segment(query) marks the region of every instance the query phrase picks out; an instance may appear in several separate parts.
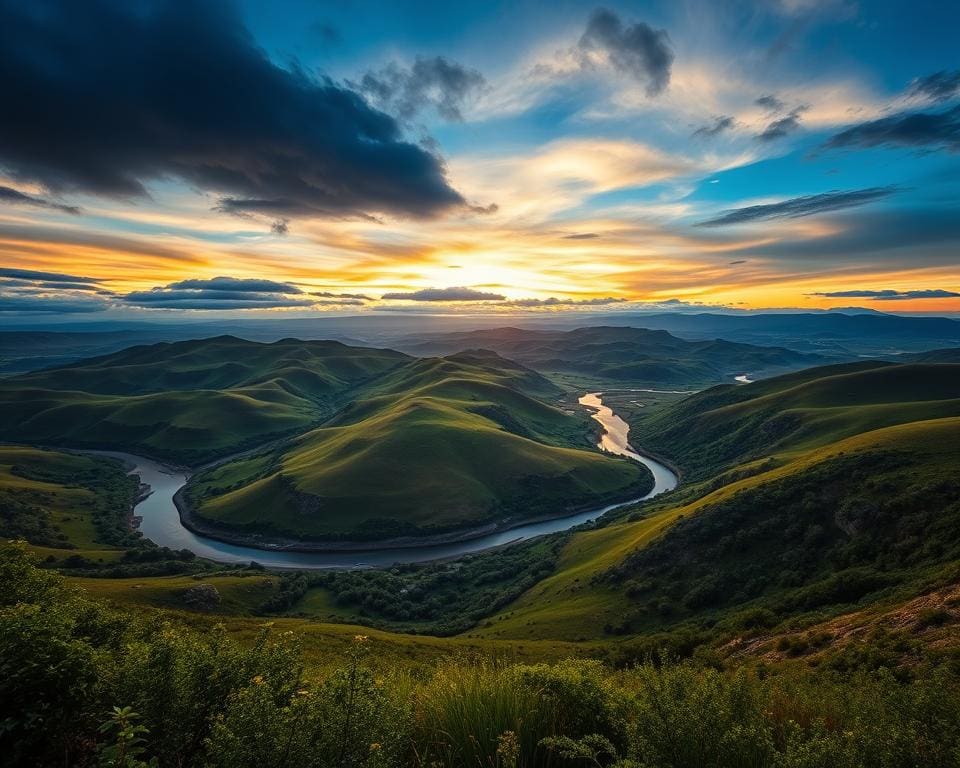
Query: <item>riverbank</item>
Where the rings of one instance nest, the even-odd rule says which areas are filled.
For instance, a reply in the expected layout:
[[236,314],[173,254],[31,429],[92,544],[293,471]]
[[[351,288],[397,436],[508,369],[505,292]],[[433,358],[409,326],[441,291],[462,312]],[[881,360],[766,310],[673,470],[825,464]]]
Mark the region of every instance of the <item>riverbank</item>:
[[607,504],[606,510],[634,503],[654,489],[655,481],[651,479],[643,488],[632,488],[629,493],[605,498],[597,498],[573,508],[569,508],[560,513],[499,522],[493,522],[473,528],[456,530],[442,533],[371,540],[324,540],[312,541],[274,536],[268,537],[218,527],[198,517],[193,511],[185,497],[186,485],[178,490],[173,497],[181,523],[193,533],[221,542],[271,551],[317,553],[351,553],[374,552],[399,548],[433,547],[474,541],[487,536],[513,531],[525,526],[562,520],[597,510],[597,504]]
[[609,499],[606,505],[598,508],[595,501],[583,511],[497,524],[439,535],[429,541],[416,537],[376,542],[349,542],[321,543],[315,548],[298,541],[282,542],[252,539],[248,536],[210,529],[192,518],[184,502],[182,492],[190,476],[189,470],[174,468],[143,457],[113,452],[104,452],[126,463],[153,490],[136,508],[142,534],[159,545],[175,550],[187,549],[201,557],[224,563],[246,563],[255,561],[266,567],[281,569],[311,569],[389,567],[398,563],[430,562],[455,558],[574,528],[597,519],[613,510],[651,498],[676,486],[679,477],[668,466],[634,451],[627,440],[628,425],[605,406],[602,418],[592,415],[602,430],[613,433],[615,437],[602,442],[605,450],[644,464],[652,472],[653,484],[648,490],[638,489],[628,498]]

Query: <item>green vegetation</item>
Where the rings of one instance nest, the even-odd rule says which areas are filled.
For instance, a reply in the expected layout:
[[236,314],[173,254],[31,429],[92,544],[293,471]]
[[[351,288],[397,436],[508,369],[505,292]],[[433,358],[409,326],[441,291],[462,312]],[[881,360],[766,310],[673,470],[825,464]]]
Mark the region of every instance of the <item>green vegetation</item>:
[[955,471],[960,464],[960,419],[952,418],[891,427],[844,440],[807,458],[801,467],[762,482],[747,482],[735,493],[701,505],[697,514],[678,521],[666,536],[634,552],[599,578],[623,588],[633,605],[613,631],[623,634],[663,627],[693,618],[735,627],[749,607],[753,624],[775,625],[794,615],[858,603],[895,589],[920,591],[939,573],[943,578],[960,577],[954,566],[960,561],[960,482]]
[[364,540],[445,533],[488,524],[510,524],[542,516],[559,516],[646,492],[652,483],[648,470],[634,463],[565,445],[585,445],[590,431],[585,413],[574,416],[537,398],[561,392],[540,375],[488,352],[472,352],[439,359],[418,360],[386,374],[325,426],[288,441],[268,453],[220,465],[197,475],[188,487],[187,498],[199,520],[231,531],[297,539]]
[[916,669],[897,676],[886,671],[837,674],[786,668],[727,671],[662,660],[619,671],[585,660],[532,664],[506,664],[477,659],[452,658],[411,669],[397,667],[367,635],[357,635],[339,660],[328,658],[326,668],[306,662],[295,634],[264,628],[250,644],[236,642],[223,627],[190,628],[170,617],[143,617],[102,605],[32,565],[21,546],[0,546],[0,718],[0,745],[7,765],[221,766],[232,768],[443,766],[599,766],[673,768],[701,765],[769,768],[836,766],[840,768],[950,766],[960,749],[960,682],[950,667]]
[[[956,472],[960,462],[960,418],[933,418],[949,410],[957,391],[957,366],[896,366],[868,363],[812,370],[742,387],[719,387],[661,407],[634,424],[645,434],[635,442],[646,447],[649,439],[663,452],[697,468],[686,487],[631,514],[628,510],[602,528],[573,534],[562,548],[554,572],[473,631],[487,638],[593,640],[603,636],[628,639],[618,652],[636,656],[665,644],[679,653],[692,653],[698,646],[716,648],[743,636],[791,631],[791,622],[815,623],[879,600],[891,605],[955,580],[960,545]],[[770,429],[793,405],[805,410],[807,420],[796,431]],[[898,426],[874,429],[884,419]],[[654,422],[671,437],[654,430]]]
[[188,464],[196,464],[314,426],[333,413],[349,390],[410,359],[390,350],[349,347],[336,342],[284,340],[267,345],[224,336],[209,339],[136,347],[60,368],[21,375],[0,381],[0,439],[64,446],[124,450]]
[[60,452],[0,445],[0,539],[28,539],[44,556],[68,566],[86,559],[109,561],[121,556],[123,547],[136,546],[139,538],[130,531],[128,518],[137,492],[137,479],[128,476],[119,462]]
[[631,437],[646,447],[681,464],[688,479],[701,479],[748,461],[776,453],[809,450],[849,436],[891,425],[960,414],[960,365],[911,364],[895,365],[875,361],[811,369],[743,386],[718,386],[631,421]]
[[461,558],[455,562],[398,565],[388,570],[326,571],[281,575],[279,592],[260,607],[262,611],[388,628],[397,631],[446,636],[465,632],[490,613],[503,607],[553,571],[563,538],[554,536]]

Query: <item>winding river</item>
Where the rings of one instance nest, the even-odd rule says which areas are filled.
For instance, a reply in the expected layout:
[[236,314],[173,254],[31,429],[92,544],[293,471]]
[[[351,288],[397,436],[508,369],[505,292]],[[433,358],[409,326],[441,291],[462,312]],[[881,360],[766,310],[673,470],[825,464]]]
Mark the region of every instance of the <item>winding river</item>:
[[645,496],[575,515],[525,524],[511,529],[484,535],[470,540],[436,545],[347,552],[299,552],[256,548],[225,543],[196,534],[183,526],[173,499],[174,494],[186,484],[190,474],[138,456],[115,452],[97,452],[124,460],[134,466],[130,473],[139,475],[141,482],[150,487],[150,494],[136,505],[134,512],[141,518],[139,530],[156,544],[174,549],[187,549],[202,557],[225,563],[244,563],[255,561],[270,568],[311,569],[387,567],[399,563],[414,563],[456,557],[568,529],[595,519],[616,508],[648,499],[676,487],[678,479],[674,472],[662,464],[635,451],[628,443],[629,426],[607,406],[602,403],[601,393],[589,393],[579,399],[580,404],[593,411],[592,418],[601,424],[604,430],[598,447],[605,451],[632,459],[647,466],[653,474],[654,486]]

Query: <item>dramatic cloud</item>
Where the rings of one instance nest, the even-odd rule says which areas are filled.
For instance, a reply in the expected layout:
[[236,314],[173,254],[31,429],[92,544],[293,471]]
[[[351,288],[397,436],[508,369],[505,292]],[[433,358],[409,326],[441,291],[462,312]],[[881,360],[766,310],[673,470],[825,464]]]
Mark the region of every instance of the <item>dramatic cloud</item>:
[[596,306],[602,306],[627,302],[625,298],[605,297],[579,300],[575,299],[563,299],[555,297],[544,299],[529,298],[513,300],[505,302],[505,306],[510,306],[524,308],[534,308],[564,306],[581,306],[585,307]]
[[12,268],[0,268],[0,277],[18,279],[26,281],[39,281],[47,283],[69,283],[76,284],[80,283],[93,284],[101,282],[94,278],[71,275],[62,273],[20,269]]
[[506,297],[495,293],[481,291],[466,287],[450,287],[448,288],[429,288],[411,292],[397,292],[384,294],[381,298],[385,300],[405,300],[423,302],[498,301],[504,301]]
[[260,279],[242,279],[223,276],[210,279],[192,279],[180,281],[146,291],[133,292],[122,297],[125,303],[146,308],[165,309],[212,309],[221,310],[307,307],[320,302],[305,297],[302,290],[292,284]]
[[45,295],[14,293],[0,290],[0,313],[74,314],[99,312],[108,309],[109,304],[101,299],[92,296],[82,297],[61,297]]
[[0,203],[17,204],[49,209],[75,215],[81,212],[79,207],[62,204],[38,197],[29,195],[18,190],[4,186],[0,186]]
[[293,284],[263,279],[243,279],[224,276],[219,276],[211,279],[189,279],[172,283],[165,287],[172,289],[201,290],[265,293],[300,294],[304,292]]
[[826,148],[860,148],[884,146],[899,146],[919,148],[944,148],[950,151],[960,151],[960,105],[942,112],[936,113],[922,112],[902,113],[858,124],[835,135],[826,144]]
[[916,79],[910,84],[909,95],[927,99],[937,103],[950,100],[960,94],[960,70],[942,71]]
[[757,139],[764,142],[777,140],[797,131],[800,127],[802,113],[808,110],[808,106],[798,106],[786,115],[770,122],[763,131],[756,136]]
[[606,9],[598,9],[592,15],[578,45],[579,50],[586,56],[586,61],[590,61],[592,56],[601,55],[618,71],[628,75],[645,84],[647,95],[654,96],[662,93],[669,84],[674,56],[666,30],[654,29],[642,21],[626,27],[616,14]]
[[706,125],[700,127],[693,132],[693,136],[697,137],[712,138],[732,128],[736,123],[735,117],[730,116],[719,116],[714,119],[713,123]]
[[0,268],[0,313],[80,313],[104,311],[110,304],[104,297],[112,297],[112,293],[100,287],[99,282],[93,278],[62,273],[12,268]]
[[410,68],[392,63],[378,71],[365,74],[357,86],[376,106],[405,120],[409,120],[427,107],[433,107],[442,118],[451,121],[463,121],[462,111],[466,103],[484,88],[486,81],[479,72],[438,56],[428,59],[418,57]]
[[960,292],[941,289],[923,289],[902,291],[889,289],[883,290],[854,290],[814,293],[809,295],[830,298],[863,298],[875,300],[906,300],[948,298],[960,297]]
[[713,219],[701,222],[700,226],[720,226],[752,222],[762,220],[802,217],[864,205],[886,197],[898,191],[890,186],[849,191],[834,191],[789,199],[778,203],[751,206],[730,210]]
[[577,233],[563,236],[563,239],[576,240],[598,239],[600,235],[596,233],[590,232],[586,232],[584,233]]
[[36,182],[55,192],[79,191],[123,198],[145,196],[148,182],[174,177],[227,198],[230,210],[253,211],[276,217],[299,215],[356,216],[377,212],[416,217],[435,215],[465,202],[447,182],[441,160],[404,138],[397,120],[370,107],[358,93],[327,80],[318,80],[299,68],[284,69],[274,65],[254,42],[231,4],[215,0],[187,6],[170,0],[149,0],[134,4],[113,0],[91,0],[85,3],[51,0],[40,7],[30,3],[0,4],[0,79],[5,113],[0,125],[0,165],[14,180]]

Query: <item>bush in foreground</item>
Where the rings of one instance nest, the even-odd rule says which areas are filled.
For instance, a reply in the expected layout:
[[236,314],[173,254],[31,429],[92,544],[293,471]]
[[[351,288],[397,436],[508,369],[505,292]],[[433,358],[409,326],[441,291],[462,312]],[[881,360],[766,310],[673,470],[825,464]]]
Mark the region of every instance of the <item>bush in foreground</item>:
[[5,766],[206,766],[228,768],[439,766],[509,767],[562,766],[786,768],[884,768],[956,765],[960,752],[960,686],[947,671],[930,670],[906,683],[886,671],[841,677],[801,672],[764,676],[743,670],[728,672],[682,663],[648,662],[624,671],[612,671],[597,662],[573,660],[551,665],[510,665],[451,659],[420,673],[376,670],[367,637],[358,636],[337,671],[322,674],[304,666],[296,637],[266,628],[255,643],[244,646],[230,639],[222,628],[201,631],[145,619],[109,609],[68,588],[57,576],[35,568],[22,547],[8,544],[0,551],[0,744]]

